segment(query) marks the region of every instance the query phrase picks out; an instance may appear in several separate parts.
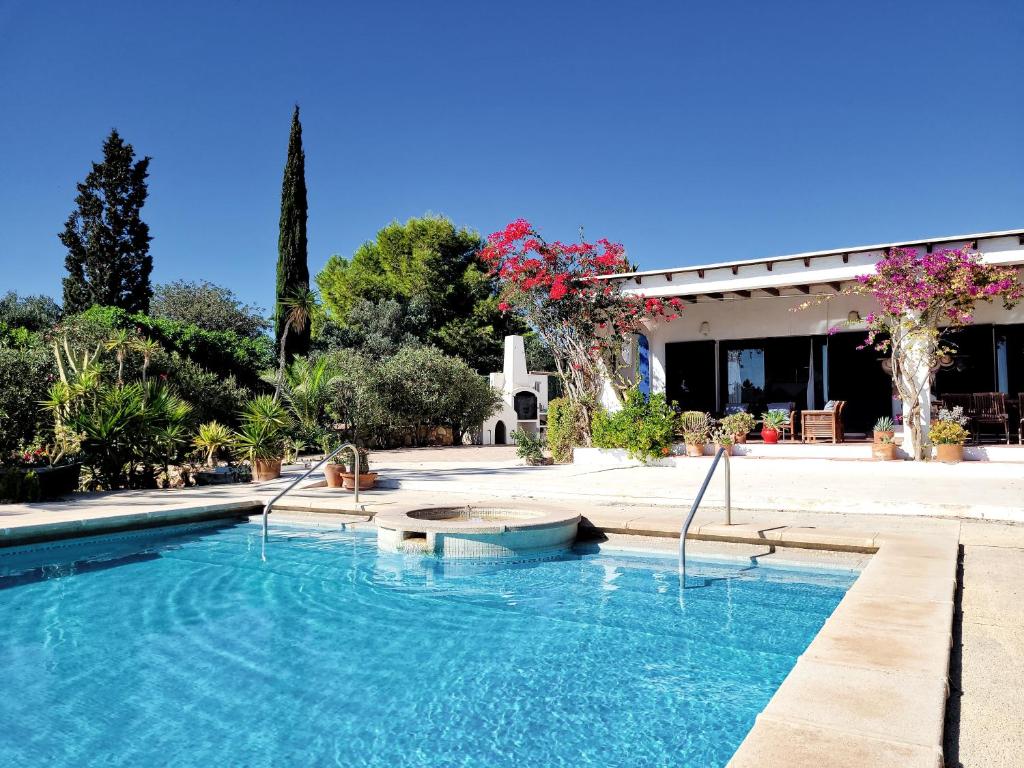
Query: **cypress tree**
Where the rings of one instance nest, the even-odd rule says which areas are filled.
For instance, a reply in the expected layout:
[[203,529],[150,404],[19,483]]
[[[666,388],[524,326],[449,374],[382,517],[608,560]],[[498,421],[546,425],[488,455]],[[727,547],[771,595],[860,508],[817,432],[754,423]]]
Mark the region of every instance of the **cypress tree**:
[[131,312],[148,312],[152,290],[150,282],[152,259],[149,253],[149,227],[139,216],[148,194],[146,182],[150,157],[145,157],[136,162],[132,145],[125,143],[116,130],[112,130],[103,145],[103,162],[94,164],[83,182],[77,185],[76,207],[67,220],[59,238],[68,250],[64,263],[69,275],[63,279],[64,309],[70,313],[84,310],[94,305],[116,306]]
[[[287,321],[288,301],[309,288],[309,275],[307,259],[307,193],[304,174],[305,158],[302,146],[302,129],[299,117],[299,108],[296,104],[293,114],[282,189],[278,252],[275,318],[275,337],[279,345]],[[307,323],[303,329],[292,328],[285,342],[288,358],[309,353],[310,331]]]

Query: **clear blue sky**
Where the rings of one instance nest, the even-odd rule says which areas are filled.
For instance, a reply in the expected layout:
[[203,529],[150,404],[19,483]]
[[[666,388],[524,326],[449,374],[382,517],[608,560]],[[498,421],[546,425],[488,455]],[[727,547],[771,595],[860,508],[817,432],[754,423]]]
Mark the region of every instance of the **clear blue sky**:
[[549,237],[606,236],[626,243],[631,259],[649,268],[902,239],[1024,226],[1024,8],[1021,2],[588,2],[224,2],[0,2],[0,288],[59,295],[64,252],[56,236],[72,206],[75,190],[112,126],[153,161],[145,217],[152,229],[156,281],[199,277],[231,286],[245,299],[269,306],[273,292],[280,185],[292,104],[302,105],[309,191],[309,263],[314,274],[332,253],[348,254],[388,221],[436,211],[486,234],[513,217],[527,216]]

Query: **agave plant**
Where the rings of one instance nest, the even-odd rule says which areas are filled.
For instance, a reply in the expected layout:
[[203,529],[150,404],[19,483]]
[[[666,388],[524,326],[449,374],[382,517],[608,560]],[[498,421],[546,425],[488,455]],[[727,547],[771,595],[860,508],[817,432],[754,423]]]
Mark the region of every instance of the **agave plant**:
[[196,436],[192,442],[195,447],[205,452],[205,462],[208,467],[215,467],[215,457],[225,449],[233,445],[234,439],[234,433],[226,426],[214,420],[200,425]]
[[248,402],[240,415],[241,424],[235,435],[234,443],[235,449],[240,457],[253,461],[278,459],[282,457],[289,431],[293,424],[293,420],[283,405],[275,400],[273,396],[263,395],[254,398]]

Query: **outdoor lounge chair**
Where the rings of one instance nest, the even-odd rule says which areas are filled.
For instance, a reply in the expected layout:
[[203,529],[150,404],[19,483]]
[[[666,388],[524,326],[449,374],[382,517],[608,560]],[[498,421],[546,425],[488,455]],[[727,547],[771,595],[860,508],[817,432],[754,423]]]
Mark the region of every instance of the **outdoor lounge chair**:
[[973,412],[972,417],[975,442],[979,442],[980,432],[979,427],[988,424],[1001,425],[1004,430],[1007,445],[1010,441],[1009,434],[1009,417],[1007,407],[1007,398],[1005,393],[974,393],[973,398]]
[[791,439],[793,439],[793,433],[795,406],[795,402],[777,402],[773,403],[767,403],[766,411],[783,411],[786,415],[786,419],[779,429],[779,435],[780,439],[785,440],[786,433],[788,430]]
[[844,438],[842,418],[842,412],[847,401],[830,401],[823,410],[806,410],[801,413],[801,433],[803,442],[815,442],[819,439],[831,439],[833,444],[843,442]]

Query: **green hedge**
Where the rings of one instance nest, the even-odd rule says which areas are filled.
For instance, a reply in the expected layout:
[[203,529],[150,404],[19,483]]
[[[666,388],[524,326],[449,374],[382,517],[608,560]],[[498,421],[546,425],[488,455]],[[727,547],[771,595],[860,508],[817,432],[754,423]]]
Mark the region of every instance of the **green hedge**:
[[158,342],[170,352],[177,352],[211,371],[225,375],[233,374],[245,385],[257,384],[261,372],[274,367],[273,341],[267,336],[249,338],[231,331],[209,331],[196,326],[139,314],[131,314],[121,309],[112,307],[94,307],[69,320],[68,325],[72,333],[95,343],[109,336],[110,330],[117,328],[137,328],[140,333]]

